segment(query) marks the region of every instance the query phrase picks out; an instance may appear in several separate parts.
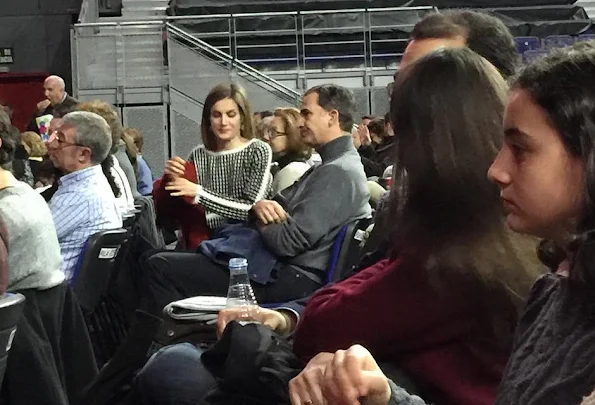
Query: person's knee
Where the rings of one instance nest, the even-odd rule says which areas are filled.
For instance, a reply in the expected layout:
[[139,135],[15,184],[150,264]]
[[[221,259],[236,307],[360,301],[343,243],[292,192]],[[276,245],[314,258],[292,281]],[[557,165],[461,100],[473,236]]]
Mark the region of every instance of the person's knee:
[[139,391],[146,395],[150,395],[156,390],[162,392],[171,390],[175,390],[177,385],[187,383],[186,378],[193,376],[189,370],[195,369],[200,362],[200,357],[202,352],[193,345],[189,343],[183,343],[166,347],[154,354],[136,377],[136,384]]

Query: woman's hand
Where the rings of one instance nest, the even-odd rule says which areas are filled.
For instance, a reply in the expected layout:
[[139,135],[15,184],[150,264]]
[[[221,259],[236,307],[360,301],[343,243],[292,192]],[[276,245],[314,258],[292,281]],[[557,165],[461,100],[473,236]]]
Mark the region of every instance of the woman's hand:
[[170,191],[170,195],[174,197],[195,197],[198,192],[198,185],[182,177],[177,177],[167,183],[164,190]]
[[186,162],[182,158],[178,157],[174,157],[167,161],[165,167],[165,174],[169,176],[173,179],[179,178],[184,176],[185,170],[185,166]]
[[385,405],[390,401],[391,389],[387,378],[377,364],[370,352],[362,346],[354,345],[345,351],[341,350],[336,352],[332,360],[326,367],[322,387],[322,393],[327,402],[334,405]]
[[323,397],[322,388],[324,384],[324,377],[326,368],[334,358],[334,353],[320,353],[309,362],[299,375],[292,379],[289,383],[289,392],[292,405],[326,405],[331,404]]
[[313,358],[303,371],[289,383],[289,389],[292,405],[387,405],[391,395],[391,389],[385,376],[368,350],[358,344],[346,350],[341,350],[334,353],[322,353]]

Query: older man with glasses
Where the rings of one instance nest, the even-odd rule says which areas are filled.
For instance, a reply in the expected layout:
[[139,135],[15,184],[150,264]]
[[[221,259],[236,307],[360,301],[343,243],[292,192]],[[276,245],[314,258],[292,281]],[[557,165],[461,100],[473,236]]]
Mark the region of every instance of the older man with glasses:
[[63,263],[62,269],[68,280],[72,280],[75,275],[76,266],[84,245],[89,237],[102,230],[119,228],[123,225],[115,197],[100,165],[103,160],[108,156],[112,141],[108,124],[103,118],[96,114],[88,112],[73,112],[64,116],[60,125],[49,144],[49,153],[52,163],[65,174],[58,180],[59,186],[49,203],[59,239]]

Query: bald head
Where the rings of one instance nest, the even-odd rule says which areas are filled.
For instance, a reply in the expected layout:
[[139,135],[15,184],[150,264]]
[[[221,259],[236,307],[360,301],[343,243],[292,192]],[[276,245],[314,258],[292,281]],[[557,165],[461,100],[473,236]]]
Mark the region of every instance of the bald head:
[[48,101],[50,101],[51,105],[55,106],[61,103],[65,96],[65,84],[64,80],[60,76],[53,75],[46,78],[44,82],[44,95]]

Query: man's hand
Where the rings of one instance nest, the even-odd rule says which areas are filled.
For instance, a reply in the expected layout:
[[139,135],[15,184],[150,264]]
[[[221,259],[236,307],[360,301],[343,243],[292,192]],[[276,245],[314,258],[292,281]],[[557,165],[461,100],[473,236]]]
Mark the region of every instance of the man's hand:
[[[259,307],[257,311],[252,311],[252,320],[260,323],[269,327],[280,334],[287,334],[292,332],[292,328],[295,323],[289,319],[289,315],[285,315],[278,311]],[[227,325],[232,321],[240,319],[242,314],[242,309],[230,308],[219,311],[217,322],[217,332],[218,336],[221,336]]]
[[42,112],[48,108],[51,104],[49,100],[45,99],[39,102],[38,102],[36,107],[37,107],[38,112]]
[[185,172],[185,162],[183,158],[178,157],[174,157],[167,161],[165,167],[165,174],[169,176],[174,179],[176,178],[183,177]]
[[198,192],[198,185],[182,177],[178,177],[170,181],[166,185],[164,190],[171,191],[170,195],[174,197],[195,197]]
[[269,200],[261,200],[255,204],[252,208],[257,218],[262,224],[267,225],[274,223],[281,223],[287,220],[288,215],[281,205],[275,201]]

